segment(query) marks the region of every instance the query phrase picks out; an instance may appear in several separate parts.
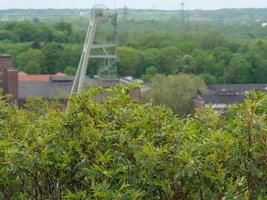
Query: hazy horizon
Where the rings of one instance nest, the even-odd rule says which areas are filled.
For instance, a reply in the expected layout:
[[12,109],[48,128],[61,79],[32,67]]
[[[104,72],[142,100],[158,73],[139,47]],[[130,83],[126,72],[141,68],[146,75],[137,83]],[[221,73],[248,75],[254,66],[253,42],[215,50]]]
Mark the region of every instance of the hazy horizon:
[[[101,3],[105,4],[111,8],[121,8],[125,5],[130,8],[135,9],[150,9],[175,10],[180,9],[181,0],[144,0],[116,0],[73,0],[48,0],[44,1],[38,0],[10,0],[6,1],[0,2],[0,9],[44,9],[48,8],[59,9],[68,8],[72,9],[79,8],[91,8],[93,5]],[[185,9],[192,9],[213,10],[227,8],[267,8],[267,0],[253,0],[255,1],[247,0],[226,0],[222,1],[206,0],[184,0],[185,5]]]

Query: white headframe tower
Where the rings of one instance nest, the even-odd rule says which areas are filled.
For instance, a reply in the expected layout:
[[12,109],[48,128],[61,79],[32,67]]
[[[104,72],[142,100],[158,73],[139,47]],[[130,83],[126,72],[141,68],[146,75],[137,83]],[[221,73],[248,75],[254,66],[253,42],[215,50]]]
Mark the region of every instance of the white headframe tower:
[[[115,64],[117,63],[118,59],[114,52],[114,50],[117,45],[116,38],[117,28],[117,16],[115,11],[111,12],[105,5],[100,4],[95,6],[91,11],[92,15],[89,25],[83,49],[78,68],[73,84],[71,91],[71,97],[75,93],[79,93],[84,86],[85,82],[89,59],[100,59],[103,61],[103,65],[98,71],[99,77],[104,79],[113,80],[117,78],[117,72]],[[113,27],[113,31],[114,41],[110,42],[103,42],[99,43],[95,41],[97,29],[98,24],[99,26],[100,21],[107,21],[111,23]],[[93,55],[92,50],[97,48],[97,55]]]

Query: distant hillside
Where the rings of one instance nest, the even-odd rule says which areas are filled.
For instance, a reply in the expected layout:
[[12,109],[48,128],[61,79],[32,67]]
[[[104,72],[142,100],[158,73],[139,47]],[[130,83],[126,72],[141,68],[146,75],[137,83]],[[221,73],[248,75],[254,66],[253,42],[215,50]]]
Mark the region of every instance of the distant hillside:
[[[267,22],[267,8],[263,9],[225,9],[208,11],[200,10],[193,10],[185,11],[185,19],[191,21],[216,21],[226,23],[245,24],[259,22]],[[1,21],[18,20],[18,21],[25,20],[31,20],[34,18],[38,18],[46,20],[57,20],[88,17],[90,10],[86,9],[50,9],[32,10],[34,9],[27,10],[13,9],[11,10],[0,10],[0,17]],[[160,20],[181,19],[182,13],[179,11],[149,10],[139,10],[127,9],[128,19],[143,20]],[[120,17],[124,16],[125,10],[119,8],[118,12]]]
[[209,20],[223,22],[232,22],[245,23],[262,22],[267,20],[267,8],[265,9],[226,9],[211,11],[203,11],[199,10],[191,11],[188,12],[189,19],[194,20]]

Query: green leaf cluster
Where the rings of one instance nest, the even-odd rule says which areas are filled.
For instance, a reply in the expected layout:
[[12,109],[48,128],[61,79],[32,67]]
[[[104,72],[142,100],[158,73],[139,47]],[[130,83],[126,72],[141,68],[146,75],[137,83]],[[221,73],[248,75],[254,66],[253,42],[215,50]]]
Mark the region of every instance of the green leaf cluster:
[[37,113],[33,108],[33,100],[28,103],[28,107],[19,109],[7,103],[4,97],[0,97],[0,199],[151,199],[176,200],[197,199],[266,199],[267,161],[267,95],[259,93],[249,94],[244,104],[233,106],[228,112],[223,114],[207,109],[200,110],[190,117],[182,119],[177,118],[169,108],[147,104],[143,105],[133,101],[129,96],[129,88],[119,86],[109,91],[112,95],[102,104],[96,102],[99,95],[106,91],[100,88],[94,88],[76,95],[70,100],[68,110],[64,112],[60,109],[50,109],[45,105],[36,100],[44,109]]

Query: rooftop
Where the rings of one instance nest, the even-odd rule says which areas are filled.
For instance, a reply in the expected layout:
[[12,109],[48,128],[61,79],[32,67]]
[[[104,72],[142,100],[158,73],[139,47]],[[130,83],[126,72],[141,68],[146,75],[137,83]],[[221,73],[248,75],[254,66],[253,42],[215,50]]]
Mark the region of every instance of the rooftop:
[[62,77],[66,76],[66,75],[62,73],[52,74],[28,74],[24,72],[20,71],[18,74],[18,80],[21,81],[46,81],[46,82],[50,80],[52,76],[58,76]]
[[13,56],[6,54],[0,54],[0,57],[5,58],[11,58]]
[[[68,76],[64,74],[59,73],[52,75],[51,74],[45,75],[30,75],[23,72],[19,72],[19,81],[18,86],[19,84],[18,93],[19,99],[25,99],[29,97],[42,97],[46,99],[51,99],[55,97],[62,98],[68,98],[70,93],[74,78],[74,76]],[[139,80],[135,80],[137,79],[122,78],[119,80],[113,80],[109,81],[96,78],[91,78],[87,77],[85,81],[85,87],[89,87],[93,85],[100,85],[103,87],[115,87],[118,83],[129,84]]]
[[267,92],[267,84],[217,84],[208,86],[207,91],[202,94],[200,94],[201,98],[205,101],[206,104],[227,104],[240,103],[244,101],[244,97],[246,92],[253,91],[263,91]]

